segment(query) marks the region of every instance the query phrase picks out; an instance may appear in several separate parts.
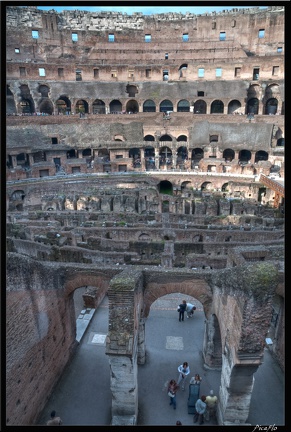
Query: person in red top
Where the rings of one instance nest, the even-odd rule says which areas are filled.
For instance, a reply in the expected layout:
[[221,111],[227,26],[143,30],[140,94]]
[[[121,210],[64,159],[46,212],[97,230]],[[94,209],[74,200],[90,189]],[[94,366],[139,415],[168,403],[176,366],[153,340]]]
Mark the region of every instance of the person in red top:
[[170,405],[173,405],[173,409],[176,409],[176,393],[179,388],[179,387],[174,379],[171,379],[168,386],[168,395],[170,398]]

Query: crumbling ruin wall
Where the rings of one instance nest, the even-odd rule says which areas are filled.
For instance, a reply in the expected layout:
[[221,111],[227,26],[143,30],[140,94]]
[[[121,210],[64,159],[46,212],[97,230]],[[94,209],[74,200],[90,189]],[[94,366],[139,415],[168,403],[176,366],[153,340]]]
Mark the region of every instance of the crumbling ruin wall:
[[6,319],[6,404],[7,426],[12,425],[22,426],[31,424],[46,402],[49,395],[71,357],[76,345],[76,323],[73,302],[64,297],[63,292],[64,275],[57,271],[54,265],[43,264],[35,259],[12,253],[7,253]]

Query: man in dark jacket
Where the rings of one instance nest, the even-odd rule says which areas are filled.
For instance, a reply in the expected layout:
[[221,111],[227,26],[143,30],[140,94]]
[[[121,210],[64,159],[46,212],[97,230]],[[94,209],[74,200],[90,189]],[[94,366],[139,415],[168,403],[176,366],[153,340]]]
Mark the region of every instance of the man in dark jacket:
[[178,308],[179,314],[179,322],[184,321],[184,314],[186,310],[187,304],[186,300],[184,300],[183,299],[182,304],[180,304]]

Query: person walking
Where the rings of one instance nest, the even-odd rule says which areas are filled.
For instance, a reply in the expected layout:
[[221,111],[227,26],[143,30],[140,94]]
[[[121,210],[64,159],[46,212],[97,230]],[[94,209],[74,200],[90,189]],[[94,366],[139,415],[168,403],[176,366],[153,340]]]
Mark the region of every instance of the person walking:
[[195,409],[196,411],[194,415],[194,423],[197,423],[198,419],[200,425],[204,423],[204,415],[206,408],[206,404],[205,399],[206,401],[206,396],[204,395],[202,395],[197,401],[195,405]]
[[52,411],[50,416],[51,416],[50,420],[47,421],[47,425],[50,426],[54,426],[61,425],[62,423],[62,421],[60,417],[56,416],[56,411],[54,410]]
[[187,376],[190,374],[190,369],[188,363],[189,362],[185,362],[179,366],[178,365],[178,369],[179,375],[177,384],[179,385],[182,380],[182,384],[181,386],[182,390],[185,390],[185,385]]
[[205,413],[205,420],[208,421],[209,421],[211,417],[215,418],[216,416],[217,398],[217,396],[215,396],[213,390],[210,390],[209,394],[210,395],[206,396],[206,405],[207,405]]
[[186,303],[186,308],[187,318],[192,318],[194,315],[194,311],[196,310],[196,306],[190,303]]
[[170,405],[173,405],[173,409],[176,409],[176,393],[179,388],[179,387],[175,380],[173,379],[171,379],[169,383],[168,390],[168,395],[170,398]]
[[184,314],[186,310],[186,304],[187,306],[186,300],[183,300],[181,304],[178,306],[179,318],[179,322],[184,321]]

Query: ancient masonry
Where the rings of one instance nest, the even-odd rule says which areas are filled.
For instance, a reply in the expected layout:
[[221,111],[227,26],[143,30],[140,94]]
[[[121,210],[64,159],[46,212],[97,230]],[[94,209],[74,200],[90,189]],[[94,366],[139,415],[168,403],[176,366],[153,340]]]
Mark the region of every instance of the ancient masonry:
[[152,303],[161,296],[178,291],[192,296],[202,302],[206,321],[205,340],[201,349],[206,367],[222,369],[217,420],[219,425],[245,425],[248,417],[255,372],[262,363],[266,336],[273,336],[272,353],[284,370],[284,36],[285,12],[283,6],[257,7],[198,15],[173,13],[152,15],[73,11],[40,11],[35,6],[24,7],[0,5],[6,20],[6,108],[7,310],[7,388],[6,425],[33,425],[76,348],[76,325],[73,295],[77,288],[88,286],[83,303],[96,309],[106,294],[109,299],[109,325],[105,349],[111,369],[112,424],[138,424],[138,365],[146,362],[145,323]]

